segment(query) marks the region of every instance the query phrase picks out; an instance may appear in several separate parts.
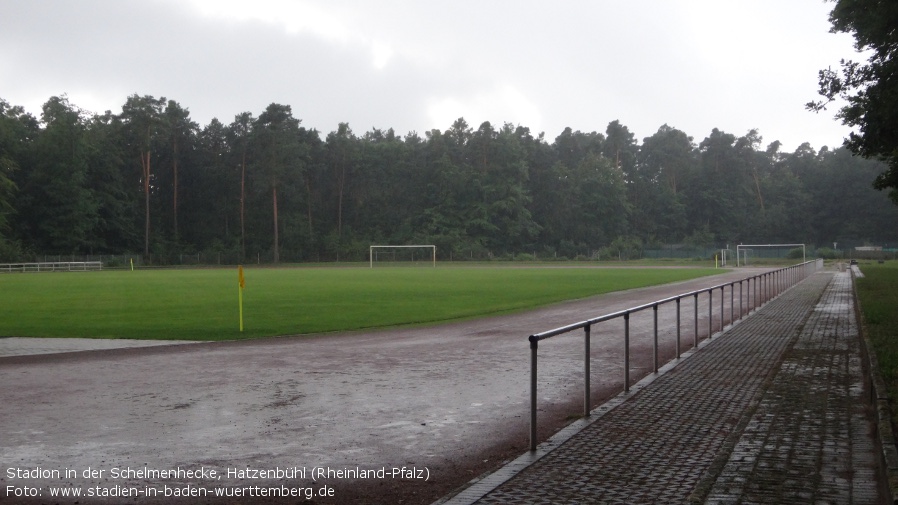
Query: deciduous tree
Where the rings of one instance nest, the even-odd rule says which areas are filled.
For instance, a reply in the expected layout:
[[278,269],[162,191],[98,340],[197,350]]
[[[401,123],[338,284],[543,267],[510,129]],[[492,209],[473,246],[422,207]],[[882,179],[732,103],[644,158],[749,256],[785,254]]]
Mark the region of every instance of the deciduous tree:
[[826,69],[819,72],[819,92],[823,100],[806,104],[810,110],[819,111],[839,97],[847,102],[835,115],[843,124],[858,128],[858,132],[852,132],[844,145],[854,153],[863,157],[881,159],[887,163],[887,170],[876,177],[872,185],[879,190],[890,189],[890,198],[898,205],[898,130],[895,126],[898,122],[898,3],[884,0],[838,0],[830,15],[833,32],[852,33],[855,38],[855,48],[866,53],[868,59],[865,63],[841,59],[841,71]]

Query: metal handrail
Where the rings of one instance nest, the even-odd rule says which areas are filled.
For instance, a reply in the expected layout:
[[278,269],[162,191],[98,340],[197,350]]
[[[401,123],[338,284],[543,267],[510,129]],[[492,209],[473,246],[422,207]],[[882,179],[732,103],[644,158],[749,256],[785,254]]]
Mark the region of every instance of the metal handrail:
[[[590,343],[591,327],[596,324],[619,318],[624,318],[624,392],[630,390],[629,319],[631,314],[652,308],[654,320],[654,334],[653,355],[654,373],[658,373],[658,307],[666,303],[675,302],[677,307],[676,350],[676,359],[680,359],[681,323],[681,299],[692,296],[694,300],[694,335],[693,348],[697,348],[699,341],[698,331],[699,323],[698,315],[699,295],[707,292],[709,298],[708,339],[713,337],[713,292],[720,289],[720,333],[725,329],[725,288],[730,287],[730,325],[735,324],[735,285],[739,285],[739,320],[749,314],[822,267],[822,259],[809,261],[737,280],[665,298],[528,336],[531,353],[531,381],[530,450],[535,452],[537,443],[537,350],[540,341],[580,329],[584,329],[584,417],[590,416]],[[743,296],[743,283],[745,283],[745,293]],[[743,306],[747,309],[744,313]]]

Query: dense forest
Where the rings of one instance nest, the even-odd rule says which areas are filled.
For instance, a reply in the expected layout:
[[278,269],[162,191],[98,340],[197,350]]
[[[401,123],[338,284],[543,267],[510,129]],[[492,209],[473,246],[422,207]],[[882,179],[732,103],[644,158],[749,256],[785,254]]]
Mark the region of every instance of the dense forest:
[[216,118],[201,128],[177,101],[132,94],[118,113],[89,114],[62,96],[48,99],[39,119],[0,98],[0,261],[20,261],[43,254],[142,254],[147,262],[165,263],[179,253],[215,253],[229,261],[297,262],[366,259],[369,244],[437,244],[440,258],[503,257],[523,253],[569,258],[680,243],[706,247],[743,243],[802,242],[818,246],[898,243],[898,208],[870,184],[885,169],[881,163],[856,157],[843,148],[814,150],[808,143],[786,153],[778,141],[765,145],[754,129],[740,136],[715,129],[699,143],[683,131],[664,125],[641,142],[619,120],[609,123],[604,133],[565,130],[551,141],[521,125],[484,123],[475,128],[460,118],[446,129],[398,136],[393,130],[373,129],[358,136],[345,122],[328,134],[304,127],[289,106],[273,103],[258,114],[240,112],[227,125]]

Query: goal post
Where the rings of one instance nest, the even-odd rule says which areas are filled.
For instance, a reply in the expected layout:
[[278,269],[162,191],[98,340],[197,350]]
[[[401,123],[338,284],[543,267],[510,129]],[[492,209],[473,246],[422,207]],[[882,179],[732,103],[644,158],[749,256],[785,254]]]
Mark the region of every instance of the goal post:
[[800,248],[802,249],[802,262],[806,262],[806,245],[802,243],[803,244],[741,244],[736,246],[736,254],[737,266],[747,266],[748,255],[749,251],[756,249],[769,248],[767,249],[778,248],[783,249],[787,248],[791,249]]
[[436,266],[436,245],[371,245],[369,248],[369,264],[370,268],[374,267],[375,260],[377,251],[381,250],[400,249],[429,249],[429,255],[432,266]]

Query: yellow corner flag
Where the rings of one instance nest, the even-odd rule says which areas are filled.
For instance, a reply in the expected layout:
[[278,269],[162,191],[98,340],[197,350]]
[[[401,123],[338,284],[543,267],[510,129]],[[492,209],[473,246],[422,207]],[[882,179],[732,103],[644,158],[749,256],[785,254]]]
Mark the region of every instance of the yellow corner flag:
[[244,273],[242,265],[238,265],[238,287],[239,285],[238,293],[239,315],[239,328],[240,332],[244,332],[243,311],[243,291],[245,287],[245,282]]

